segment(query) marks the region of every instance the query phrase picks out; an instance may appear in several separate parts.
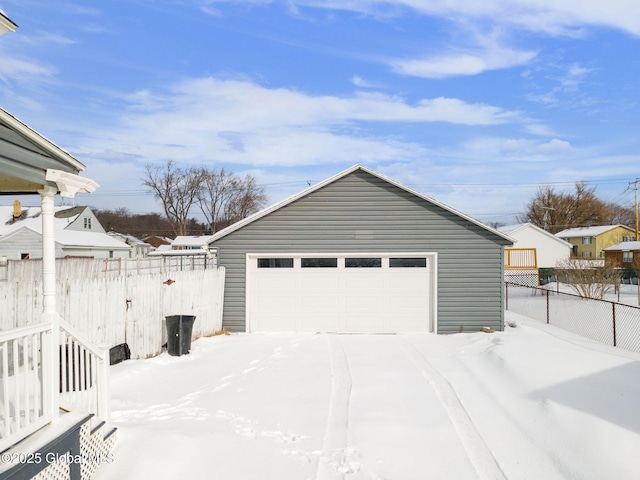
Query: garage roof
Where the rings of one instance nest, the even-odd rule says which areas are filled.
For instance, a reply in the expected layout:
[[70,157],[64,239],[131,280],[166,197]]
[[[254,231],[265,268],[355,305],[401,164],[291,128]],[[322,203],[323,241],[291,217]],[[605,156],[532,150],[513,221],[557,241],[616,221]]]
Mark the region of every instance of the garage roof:
[[292,203],[297,200],[306,196],[358,170],[366,172],[378,178],[404,190],[424,200],[440,207],[472,223],[477,225],[510,242],[515,244],[515,240],[507,235],[492,228],[456,210],[429,197],[411,189],[381,174],[362,165],[357,164],[341,172],[286,199],[241,220],[218,232],[212,236],[210,241],[214,242],[273,212],[282,208]]

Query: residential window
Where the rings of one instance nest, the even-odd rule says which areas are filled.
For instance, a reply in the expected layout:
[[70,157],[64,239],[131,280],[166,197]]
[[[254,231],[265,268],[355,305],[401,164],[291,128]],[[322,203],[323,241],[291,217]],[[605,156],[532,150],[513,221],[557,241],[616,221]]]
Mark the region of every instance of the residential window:
[[631,241],[635,241],[635,236],[623,236],[623,240],[624,242]]
[[301,258],[301,268],[337,268],[337,258]]
[[21,258],[22,260],[26,260],[30,258],[30,254],[28,253],[21,253]]
[[629,251],[625,251],[624,253],[623,251],[623,262],[626,263],[632,263],[633,261],[633,252]]
[[586,252],[582,252],[582,258],[592,258],[592,252],[588,251],[584,251]]
[[257,268],[293,268],[293,258],[257,258]]
[[389,268],[426,268],[426,258],[422,257],[414,258],[403,258],[389,258]]
[[582,244],[592,244],[592,238],[594,237],[582,237]]
[[382,258],[345,258],[345,268],[381,268]]
[[91,220],[91,218],[84,218],[84,228],[87,229],[92,229]]

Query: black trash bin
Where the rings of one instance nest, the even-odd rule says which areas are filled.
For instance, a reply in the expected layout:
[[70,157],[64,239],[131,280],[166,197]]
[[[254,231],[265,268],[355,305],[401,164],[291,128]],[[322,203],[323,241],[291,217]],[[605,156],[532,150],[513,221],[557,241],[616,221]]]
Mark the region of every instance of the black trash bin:
[[184,354],[188,354],[190,349],[193,325],[196,317],[192,315],[171,315],[173,316],[165,316],[167,332],[167,350],[170,355],[176,356],[180,356]]

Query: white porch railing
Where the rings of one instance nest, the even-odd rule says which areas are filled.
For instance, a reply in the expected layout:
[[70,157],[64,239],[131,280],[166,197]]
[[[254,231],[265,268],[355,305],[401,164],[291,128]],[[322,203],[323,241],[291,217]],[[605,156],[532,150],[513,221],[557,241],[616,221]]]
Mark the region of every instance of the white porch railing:
[[[109,350],[94,347],[73,328],[61,320],[60,332],[53,337],[51,322],[0,332],[0,453],[57,418],[53,409],[75,410],[95,414],[103,420],[109,420],[109,395],[108,388]],[[49,354],[51,348],[59,350],[57,365],[48,365],[49,359],[57,357]],[[59,375],[53,375],[57,368]]]
[[43,353],[51,343],[51,324],[40,324],[32,326],[24,327],[0,333],[0,452],[52,421],[52,412],[48,411],[48,402],[45,401],[46,391],[52,388],[51,382],[47,382],[43,366]]
[[60,344],[60,407],[68,411],[77,410],[87,413],[93,413],[103,420],[108,421],[110,416],[109,401],[109,347],[96,347],[73,327],[65,322],[61,321]]

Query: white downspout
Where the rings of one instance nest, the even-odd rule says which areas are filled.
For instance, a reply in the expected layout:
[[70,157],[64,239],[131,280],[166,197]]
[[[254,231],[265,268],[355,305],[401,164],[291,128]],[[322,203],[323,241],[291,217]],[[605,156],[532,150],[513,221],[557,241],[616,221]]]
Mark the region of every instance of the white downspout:
[[[42,361],[45,369],[43,373],[44,408],[51,414],[52,422],[58,421],[59,415],[59,385],[60,355],[59,350],[60,324],[56,306],[56,275],[55,252],[54,223],[54,198],[58,189],[46,185],[40,192],[41,198],[42,226],[42,284],[43,304],[42,321],[51,325],[51,338],[48,344],[47,361]],[[52,383],[47,385],[48,381]]]

